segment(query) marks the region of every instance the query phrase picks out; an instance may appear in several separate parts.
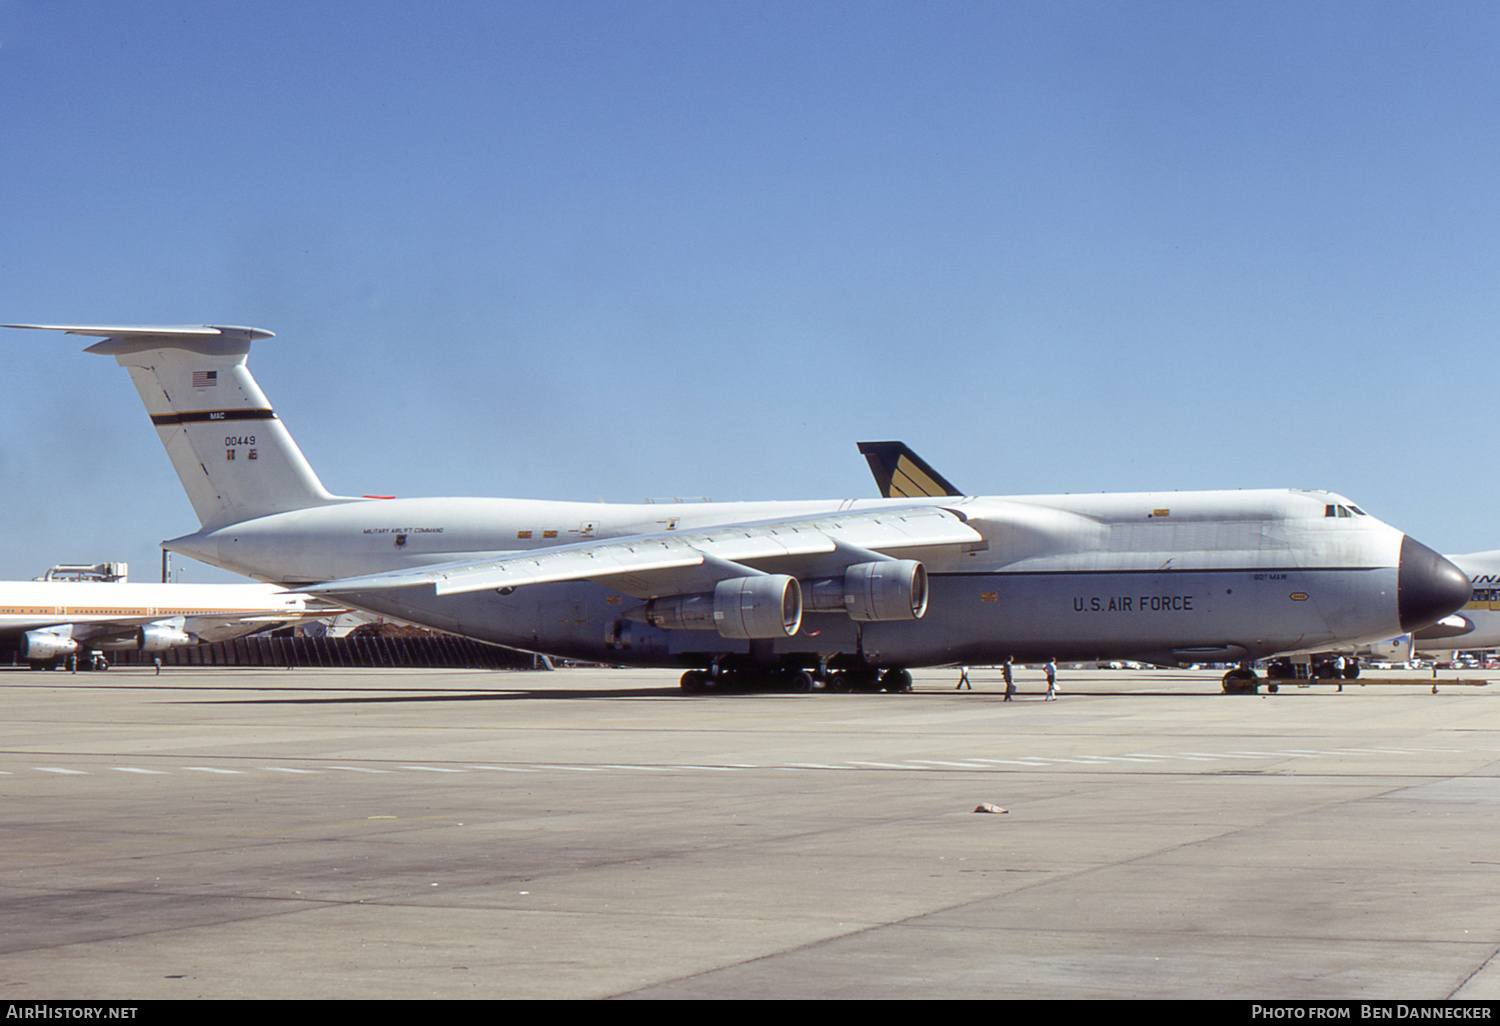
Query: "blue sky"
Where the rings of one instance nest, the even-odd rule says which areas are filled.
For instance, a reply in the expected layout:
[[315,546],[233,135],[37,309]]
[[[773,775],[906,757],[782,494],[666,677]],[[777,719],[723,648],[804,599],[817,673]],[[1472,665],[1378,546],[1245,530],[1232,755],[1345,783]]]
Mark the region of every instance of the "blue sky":
[[[0,322],[245,324],[277,332],[252,353],[251,368],[330,490],[344,494],[491,495],[592,500],[810,498],[873,495],[856,440],[902,438],[964,489],[984,494],[1269,487],[1328,487],[1446,553],[1500,548],[1500,478],[1485,431],[1500,308],[1500,4],[1304,2],[511,2],[0,0]],[[135,580],[158,573],[158,542],[198,526],[123,370],[71,337],[0,330],[7,396],[0,406],[0,578],[30,578],[54,563],[130,560]],[[194,563],[184,579],[226,579]]]

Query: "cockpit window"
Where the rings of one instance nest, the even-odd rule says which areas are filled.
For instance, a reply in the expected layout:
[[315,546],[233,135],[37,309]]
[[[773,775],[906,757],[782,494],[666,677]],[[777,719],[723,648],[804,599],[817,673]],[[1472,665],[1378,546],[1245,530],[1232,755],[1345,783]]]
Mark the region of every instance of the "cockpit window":
[[1340,517],[1363,516],[1367,515],[1360,508],[1351,505],[1347,507],[1343,505],[1335,504],[1329,504],[1325,506],[1325,518]]

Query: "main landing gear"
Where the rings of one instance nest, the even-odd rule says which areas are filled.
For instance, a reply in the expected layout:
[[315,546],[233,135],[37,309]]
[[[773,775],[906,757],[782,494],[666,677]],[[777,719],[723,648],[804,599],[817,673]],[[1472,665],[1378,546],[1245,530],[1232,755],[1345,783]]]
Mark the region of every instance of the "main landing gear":
[[895,668],[879,671],[869,668],[845,670],[830,676],[829,690],[856,692],[873,692],[884,691],[890,693],[910,692],[912,688],[912,677],[909,671],[903,668]]
[[864,667],[833,671],[814,671],[798,668],[743,668],[733,669],[716,667],[711,669],[692,669],[682,674],[680,685],[684,692],[696,692],[708,690],[731,691],[776,691],[809,692],[820,689],[837,692],[908,692],[912,690],[912,675],[905,668],[895,668],[882,671]]
[[814,690],[816,683],[812,674],[805,670],[775,668],[771,669],[755,669],[723,670],[699,669],[689,670],[682,674],[680,685],[683,692],[695,692],[707,690],[732,691],[781,691],[808,692]]

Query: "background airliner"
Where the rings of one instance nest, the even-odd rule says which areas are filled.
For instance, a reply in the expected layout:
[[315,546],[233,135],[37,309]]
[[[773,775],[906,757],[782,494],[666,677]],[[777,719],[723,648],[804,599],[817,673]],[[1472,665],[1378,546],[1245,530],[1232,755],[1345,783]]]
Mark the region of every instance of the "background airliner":
[[116,651],[156,652],[177,647],[227,640],[307,618],[336,615],[338,608],[270,584],[202,584],[75,581],[0,581],[0,647],[13,649],[34,668],[55,667],[65,660],[75,660],[78,668],[93,669],[108,666],[102,653]]

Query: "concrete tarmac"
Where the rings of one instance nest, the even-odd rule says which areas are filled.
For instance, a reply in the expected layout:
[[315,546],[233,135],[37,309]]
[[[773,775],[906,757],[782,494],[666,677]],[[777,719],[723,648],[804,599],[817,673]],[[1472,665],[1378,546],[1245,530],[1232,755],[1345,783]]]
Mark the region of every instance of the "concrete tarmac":
[[553,672],[121,669],[95,675],[0,670],[5,717],[0,752],[0,995],[7,999],[320,998],[1139,998],[1496,1000],[1500,987],[1500,686],[1460,685],[1415,672],[1409,684],[1284,686],[1278,695],[1222,696],[1216,672],[1062,670],[1059,700],[1043,701],[1040,672],[1022,670],[1018,700],[1004,703],[998,671],[972,670],[973,690],[956,691],[957,670],[918,671],[914,694],[681,694],[672,672],[572,669]]

